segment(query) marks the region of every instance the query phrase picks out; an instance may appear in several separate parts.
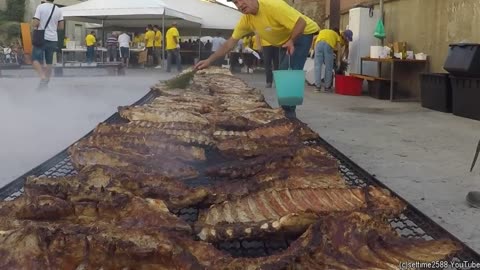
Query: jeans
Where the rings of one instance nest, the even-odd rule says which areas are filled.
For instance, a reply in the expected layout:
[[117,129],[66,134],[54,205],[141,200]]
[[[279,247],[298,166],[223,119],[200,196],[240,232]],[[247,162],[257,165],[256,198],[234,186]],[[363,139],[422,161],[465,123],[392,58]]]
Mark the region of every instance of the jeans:
[[265,67],[266,79],[267,84],[271,84],[273,82],[273,78],[272,65],[273,63],[273,70],[278,70],[279,68],[279,49],[278,47],[270,46],[264,46],[263,49],[264,63]]
[[[290,68],[293,70],[303,70],[305,63],[307,59],[312,42],[313,38],[313,33],[308,35],[303,35],[297,38],[294,44],[295,49],[293,55],[289,56],[284,48],[281,48],[280,53],[280,61],[279,70],[286,70]],[[282,106],[285,112],[287,117],[292,118],[296,117],[295,109],[296,111],[296,106]]]
[[181,63],[181,59],[180,50],[178,49],[169,49],[171,50],[167,50],[167,72],[171,72],[172,58],[173,57],[175,57],[176,65],[178,72],[181,72],[182,68]]
[[334,61],[334,53],[332,47],[325,42],[321,41],[316,44],[315,50],[315,57],[314,61],[315,65],[315,84],[317,87],[321,87],[322,64],[325,64],[325,74],[324,79],[326,88],[331,88],[332,84],[333,75]]
[[118,50],[116,46],[108,46],[107,48],[109,61],[112,62],[115,60],[117,60],[117,52]]
[[95,47],[93,46],[88,46],[87,48],[86,55],[86,59],[87,63],[92,63],[94,61],[95,53]]

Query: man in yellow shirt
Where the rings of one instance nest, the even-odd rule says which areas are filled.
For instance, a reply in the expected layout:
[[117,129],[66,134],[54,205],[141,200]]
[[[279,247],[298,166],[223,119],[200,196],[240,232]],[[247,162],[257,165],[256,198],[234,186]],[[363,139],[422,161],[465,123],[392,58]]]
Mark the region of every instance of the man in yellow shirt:
[[145,41],[147,52],[147,62],[149,66],[153,65],[154,53],[154,48],[155,32],[153,31],[153,27],[152,25],[148,25],[146,29],[145,37]]
[[96,40],[95,33],[94,31],[90,31],[92,32],[86,36],[85,41],[87,49],[86,54],[86,59],[89,64],[93,62],[95,54],[95,50]]
[[[222,48],[205,60],[198,63],[195,67],[200,70],[207,67],[214,61],[223,56],[234,48],[240,38],[250,33],[255,32],[259,34],[264,40],[275,46],[281,47],[280,63],[279,68],[284,70],[290,68],[297,70],[303,70],[314,35],[320,30],[319,27],[313,20],[302,14],[284,1],[274,0],[227,0],[234,3],[240,11],[244,14],[235,28],[231,38],[224,44]],[[295,117],[295,106],[282,106],[289,117]]]
[[315,81],[316,91],[318,92],[322,91],[321,79],[322,71],[322,67],[325,63],[325,69],[324,84],[326,92],[331,92],[332,90],[333,73],[334,63],[334,51],[339,51],[340,47],[344,46],[353,40],[353,32],[349,30],[344,31],[340,36],[335,30],[325,29],[320,31],[315,41],[315,46],[314,44],[315,52]]
[[156,68],[159,69],[161,68],[161,62],[163,58],[162,53],[162,41],[163,43],[162,33],[158,25],[154,25],[155,39],[154,41],[155,55],[157,61],[157,65]]
[[179,39],[179,32],[177,28],[177,23],[173,22],[171,26],[168,30],[166,34],[166,39],[167,61],[167,72],[171,72],[172,58],[175,57],[175,60],[178,72],[181,72],[182,68],[181,63],[180,46]]

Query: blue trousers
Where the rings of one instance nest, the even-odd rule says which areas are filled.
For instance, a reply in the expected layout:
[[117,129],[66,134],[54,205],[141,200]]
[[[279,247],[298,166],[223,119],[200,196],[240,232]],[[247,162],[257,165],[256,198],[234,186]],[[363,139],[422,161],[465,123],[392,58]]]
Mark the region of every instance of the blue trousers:
[[182,70],[181,60],[180,49],[169,49],[171,50],[167,50],[167,72],[171,72],[172,61],[174,57],[175,59],[176,65],[178,73],[179,72],[183,71]]
[[87,63],[92,63],[94,61],[95,55],[95,47],[93,46],[88,46],[87,49],[86,53],[86,57]]
[[[297,38],[294,44],[295,48],[294,52],[291,56],[287,55],[287,52],[285,48],[281,48],[280,55],[280,61],[279,70],[286,70],[290,68],[293,70],[303,70],[305,63],[307,59],[312,42],[313,38],[313,33],[308,35],[303,35]],[[295,109],[296,111],[296,106],[282,106],[288,118],[295,118],[296,116]]]
[[317,87],[321,87],[322,64],[325,64],[325,74],[324,79],[326,88],[331,88],[332,86],[333,73],[334,63],[334,55],[333,48],[324,41],[319,41],[315,47],[315,57],[314,61],[315,65],[315,84]]

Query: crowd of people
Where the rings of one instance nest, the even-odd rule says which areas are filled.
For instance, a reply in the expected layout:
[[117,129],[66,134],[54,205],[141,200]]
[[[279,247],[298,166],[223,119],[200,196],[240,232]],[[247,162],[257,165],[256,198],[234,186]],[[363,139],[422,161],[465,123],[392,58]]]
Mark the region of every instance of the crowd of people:
[[[283,1],[263,0],[227,0],[234,3],[243,15],[234,30],[230,38],[225,39],[219,33],[210,41],[203,43],[199,40],[181,41],[179,32],[176,23],[172,23],[164,37],[158,25],[148,25],[144,34],[131,36],[124,32],[119,35],[112,33],[106,41],[109,61],[117,61],[117,56],[128,65],[131,44],[144,44],[147,52],[147,64],[159,68],[165,56],[162,55],[164,42],[167,61],[167,71],[171,72],[173,61],[178,71],[182,70],[181,50],[199,50],[210,52],[210,56],[206,59],[200,61],[195,65],[195,69],[203,69],[211,65],[221,65],[224,58],[229,52],[237,48],[254,56],[245,59],[247,67],[260,64],[259,59],[263,60],[266,76],[266,87],[272,87],[273,81],[272,70],[284,69],[302,70],[309,55],[314,55],[315,69],[315,85],[318,91],[332,91],[332,82],[335,59],[342,62],[348,58],[348,45],[353,39],[353,33],[349,29],[341,32],[336,29],[325,29],[321,30],[318,24]],[[64,28],[62,11],[54,6],[52,0],[48,0],[38,7],[33,22],[33,27],[45,29],[45,43],[41,46],[34,46],[33,57],[33,64],[41,79],[41,85],[48,84],[51,72],[52,57],[57,41],[57,29]],[[97,44],[95,33],[91,32],[85,37],[87,62],[92,62],[94,57],[94,49]],[[284,106],[285,111],[290,114],[295,115],[295,107]],[[323,81],[321,71],[325,64],[325,75]],[[39,64],[45,60],[46,66]]]

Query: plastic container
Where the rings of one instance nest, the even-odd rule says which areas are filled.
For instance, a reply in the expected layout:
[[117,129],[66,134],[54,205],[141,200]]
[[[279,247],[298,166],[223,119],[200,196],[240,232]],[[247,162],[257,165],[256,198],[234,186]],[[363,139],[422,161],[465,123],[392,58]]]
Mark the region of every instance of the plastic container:
[[384,100],[389,100],[390,98],[390,80],[374,79],[376,80],[369,80],[368,83],[368,88],[369,96],[377,99]]
[[278,101],[279,105],[284,106],[295,106],[302,105],[304,100],[305,80],[305,72],[302,70],[277,70],[273,71],[274,79],[275,84],[277,93]]
[[460,77],[450,76],[450,78],[452,89],[452,113],[458,116],[479,120],[480,120],[480,108],[479,104],[480,98],[480,78],[476,78]]
[[428,73],[424,74],[421,74],[421,103],[423,107],[434,110],[448,113],[452,112],[452,91],[449,74],[444,73]]
[[358,77],[340,75],[336,75],[335,78],[335,89],[336,93],[341,95],[360,96],[362,95],[362,91],[363,79],[357,78]]
[[461,44],[451,44],[447,58],[443,68],[451,74],[451,75],[463,77],[480,77],[480,44],[463,43]]

